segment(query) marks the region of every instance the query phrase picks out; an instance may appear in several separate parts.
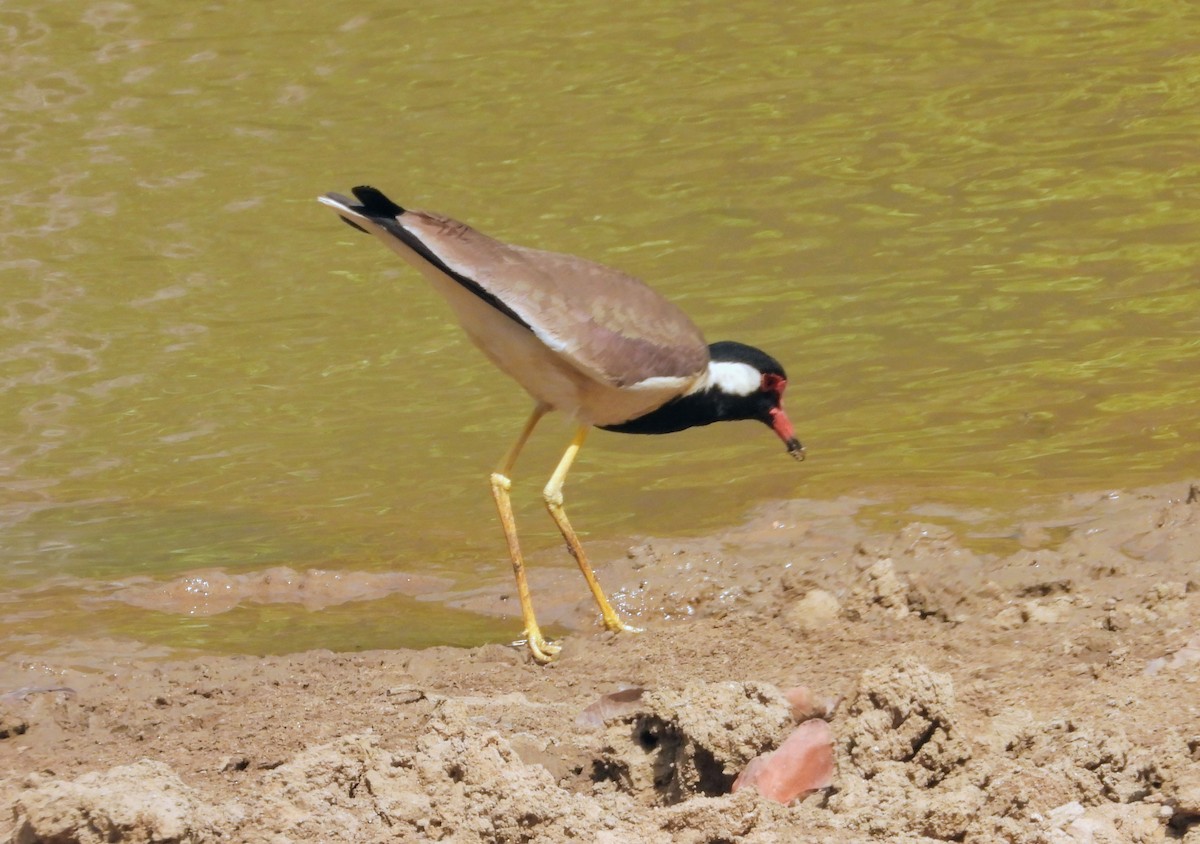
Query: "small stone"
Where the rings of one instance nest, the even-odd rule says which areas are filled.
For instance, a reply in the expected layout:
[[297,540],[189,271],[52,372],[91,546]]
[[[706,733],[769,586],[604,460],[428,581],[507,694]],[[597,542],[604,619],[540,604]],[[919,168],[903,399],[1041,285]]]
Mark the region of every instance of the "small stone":
[[389,688],[386,693],[388,697],[392,699],[394,703],[401,704],[414,703],[426,698],[424,691],[418,688],[406,686]]
[[1021,607],[1014,605],[1010,605],[999,611],[995,616],[992,622],[995,626],[1002,630],[1014,630],[1024,625],[1027,620],[1027,616]]
[[798,723],[814,718],[827,719],[832,716],[837,707],[839,700],[833,697],[818,697],[809,687],[801,685],[787,689],[783,693],[791,706],[793,719]]
[[28,721],[23,717],[5,707],[0,706],[0,740],[6,739],[26,733],[29,727]]
[[1032,600],[1025,603],[1025,614],[1029,621],[1044,624],[1057,624],[1062,623],[1066,620],[1064,616],[1064,606],[1058,602],[1045,602],[1037,600]]
[[832,593],[822,589],[811,589],[803,597],[784,608],[784,621],[790,627],[797,630],[812,631],[827,627],[839,615],[841,608],[840,603]]

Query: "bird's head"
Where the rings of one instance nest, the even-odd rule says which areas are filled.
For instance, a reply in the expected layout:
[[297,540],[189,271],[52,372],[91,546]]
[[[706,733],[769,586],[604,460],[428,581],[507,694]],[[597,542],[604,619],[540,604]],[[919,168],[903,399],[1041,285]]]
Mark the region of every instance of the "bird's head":
[[710,344],[710,372],[708,389],[720,397],[721,415],[724,419],[754,419],[768,425],[784,443],[789,454],[797,460],[804,460],[804,448],[797,438],[792,424],[783,409],[783,397],[788,381],[782,365],[771,356],[754,347],[730,341]]

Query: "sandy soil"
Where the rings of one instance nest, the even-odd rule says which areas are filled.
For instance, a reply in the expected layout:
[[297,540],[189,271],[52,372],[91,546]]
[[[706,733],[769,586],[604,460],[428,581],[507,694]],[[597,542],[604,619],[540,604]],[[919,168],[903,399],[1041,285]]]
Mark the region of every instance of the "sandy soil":
[[[943,526],[916,523],[873,536],[856,501],[783,503],[764,511],[741,529],[698,541],[648,541],[597,567],[606,584],[649,630],[615,637],[586,628],[570,634],[558,662],[541,668],[512,647],[178,659],[93,659],[103,672],[53,657],[14,659],[0,666],[0,840],[19,842],[315,842],[322,841],[683,842],[1123,842],[1200,841],[1200,490],[1187,482],[1159,489],[1077,496],[1012,525],[992,555]],[[731,784],[750,758],[777,745],[793,728],[795,717],[778,691],[800,685],[831,701],[837,770],[832,784],[786,807]],[[567,571],[538,571],[534,596],[586,594]],[[581,625],[595,613],[582,601],[549,612]],[[630,688],[616,703],[580,718],[602,695]],[[472,595],[468,605],[496,605],[496,595]],[[102,656],[106,643],[79,644]]]

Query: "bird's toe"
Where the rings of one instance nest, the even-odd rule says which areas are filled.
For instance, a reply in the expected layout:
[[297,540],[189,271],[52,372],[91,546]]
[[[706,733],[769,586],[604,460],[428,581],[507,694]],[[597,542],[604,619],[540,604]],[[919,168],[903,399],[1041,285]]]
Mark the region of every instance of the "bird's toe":
[[605,618],[605,626],[607,630],[616,633],[622,632],[629,633],[639,633],[644,632],[643,628],[637,627],[627,623],[614,614],[611,618]]
[[539,663],[544,664],[552,661],[561,649],[561,645],[548,641],[539,633],[527,637],[526,644],[534,660]]

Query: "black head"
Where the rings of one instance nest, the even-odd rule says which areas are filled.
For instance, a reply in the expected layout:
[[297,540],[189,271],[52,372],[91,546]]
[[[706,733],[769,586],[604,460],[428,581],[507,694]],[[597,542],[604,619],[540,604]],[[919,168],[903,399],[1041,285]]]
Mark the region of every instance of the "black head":
[[662,434],[722,421],[757,420],[771,427],[785,444],[790,455],[799,460],[804,459],[804,451],[782,406],[782,398],[787,385],[787,376],[779,362],[759,349],[736,342],[725,341],[709,345],[710,363],[707,379],[696,389],[641,417],[617,425],[605,426],[607,430],[629,433]]
[[786,374],[781,364],[770,355],[755,347],[733,341],[720,341],[709,345],[710,359],[714,362],[743,363],[749,365],[763,374],[775,374],[786,380]]
[[783,409],[783,395],[787,386],[787,376],[781,364],[768,354],[754,347],[731,341],[723,341],[710,345],[710,386],[705,392],[711,393],[713,402],[718,405],[723,419],[752,419],[760,421],[772,428],[785,444],[789,453],[798,460],[804,460],[804,449],[796,437],[794,428]]

